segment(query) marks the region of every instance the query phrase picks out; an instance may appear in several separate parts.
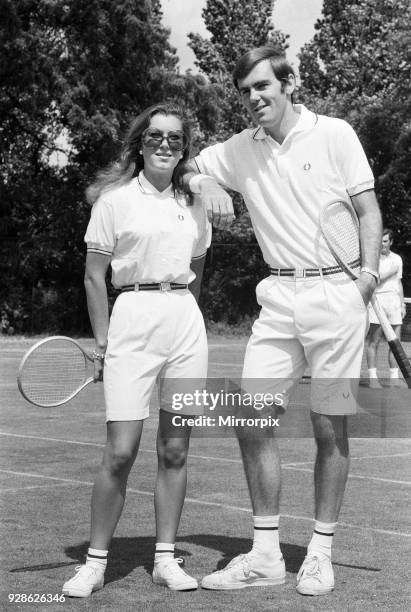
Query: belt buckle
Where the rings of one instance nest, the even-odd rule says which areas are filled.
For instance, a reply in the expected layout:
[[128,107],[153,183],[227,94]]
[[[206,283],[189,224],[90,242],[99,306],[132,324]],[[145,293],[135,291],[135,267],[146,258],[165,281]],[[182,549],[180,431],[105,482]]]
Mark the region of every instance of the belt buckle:
[[171,291],[171,283],[169,282],[160,282],[160,290],[164,292],[169,291]]
[[306,270],[302,268],[297,268],[294,270],[294,274],[295,278],[305,278],[306,276]]
[[138,292],[139,290],[139,284],[138,282],[134,284],[134,291]]

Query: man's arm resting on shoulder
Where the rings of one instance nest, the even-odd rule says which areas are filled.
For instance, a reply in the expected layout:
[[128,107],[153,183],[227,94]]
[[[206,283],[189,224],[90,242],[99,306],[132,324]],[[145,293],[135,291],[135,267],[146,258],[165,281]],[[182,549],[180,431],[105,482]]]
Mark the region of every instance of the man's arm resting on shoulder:
[[[360,228],[361,260],[361,266],[371,271],[378,272],[381,247],[382,229],[382,221],[379,206],[373,189],[371,189],[360,193],[351,197],[353,205],[358,215]],[[366,271],[362,271],[359,278],[356,282],[366,304],[368,303],[377,284],[377,279],[373,275]]]
[[235,218],[232,200],[228,193],[219,185],[215,179],[207,175],[200,174],[194,161],[191,161],[186,164],[186,171],[182,177],[183,188],[187,191],[199,194],[201,201],[206,208],[208,217],[211,223],[218,229],[226,229]]

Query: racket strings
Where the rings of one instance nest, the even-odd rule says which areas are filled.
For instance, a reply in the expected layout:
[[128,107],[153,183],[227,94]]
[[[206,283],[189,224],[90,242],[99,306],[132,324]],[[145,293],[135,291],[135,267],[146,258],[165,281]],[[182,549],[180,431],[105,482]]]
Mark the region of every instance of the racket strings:
[[35,349],[28,357],[24,365],[20,381],[23,390],[28,399],[43,405],[50,405],[62,402],[73,394],[86,381],[87,367],[85,356],[75,344],[60,340],[45,342]]
[[357,222],[348,208],[343,203],[337,202],[327,207],[323,218],[322,229],[329,243],[332,244],[332,249],[336,257],[347,266],[352,267],[358,267],[360,263],[360,253],[359,230]]

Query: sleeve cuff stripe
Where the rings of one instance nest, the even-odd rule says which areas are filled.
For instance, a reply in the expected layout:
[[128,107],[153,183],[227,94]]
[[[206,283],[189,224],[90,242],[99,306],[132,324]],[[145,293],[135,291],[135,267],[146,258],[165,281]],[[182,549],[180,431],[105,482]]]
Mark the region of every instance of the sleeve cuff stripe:
[[364,182],[350,188],[346,190],[350,196],[357,195],[363,192],[374,188],[374,180],[369,180],[371,181]]
[[110,256],[112,255],[112,251],[108,251],[94,247],[88,247],[87,250],[87,252],[92,253],[96,253],[105,255]]
[[206,253],[206,251],[200,255],[192,256],[192,261],[195,260],[201,259],[201,258],[205,257]]

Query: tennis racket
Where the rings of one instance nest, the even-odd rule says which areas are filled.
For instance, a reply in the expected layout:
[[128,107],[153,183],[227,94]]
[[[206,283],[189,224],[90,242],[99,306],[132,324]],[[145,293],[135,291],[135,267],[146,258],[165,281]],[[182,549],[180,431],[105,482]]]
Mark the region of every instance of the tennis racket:
[[[348,203],[343,201],[334,201],[323,208],[320,214],[320,225],[322,234],[334,258],[344,271],[354,280],[359,277],[361,257],[359,233],[359,223],[356,213]],[[371,303],[392,352],[409,388],[411,388],[411,364],[400,342],[374,294],[371,298]]]
[[54,407],[59,406],[71,400],[84,388],[93,381],[93,359],[75,340],[64,336],[53,336],[37,342],[24,356],[20,364],[17,378],[18,388],[25,399],[36,406],[45,407]]

